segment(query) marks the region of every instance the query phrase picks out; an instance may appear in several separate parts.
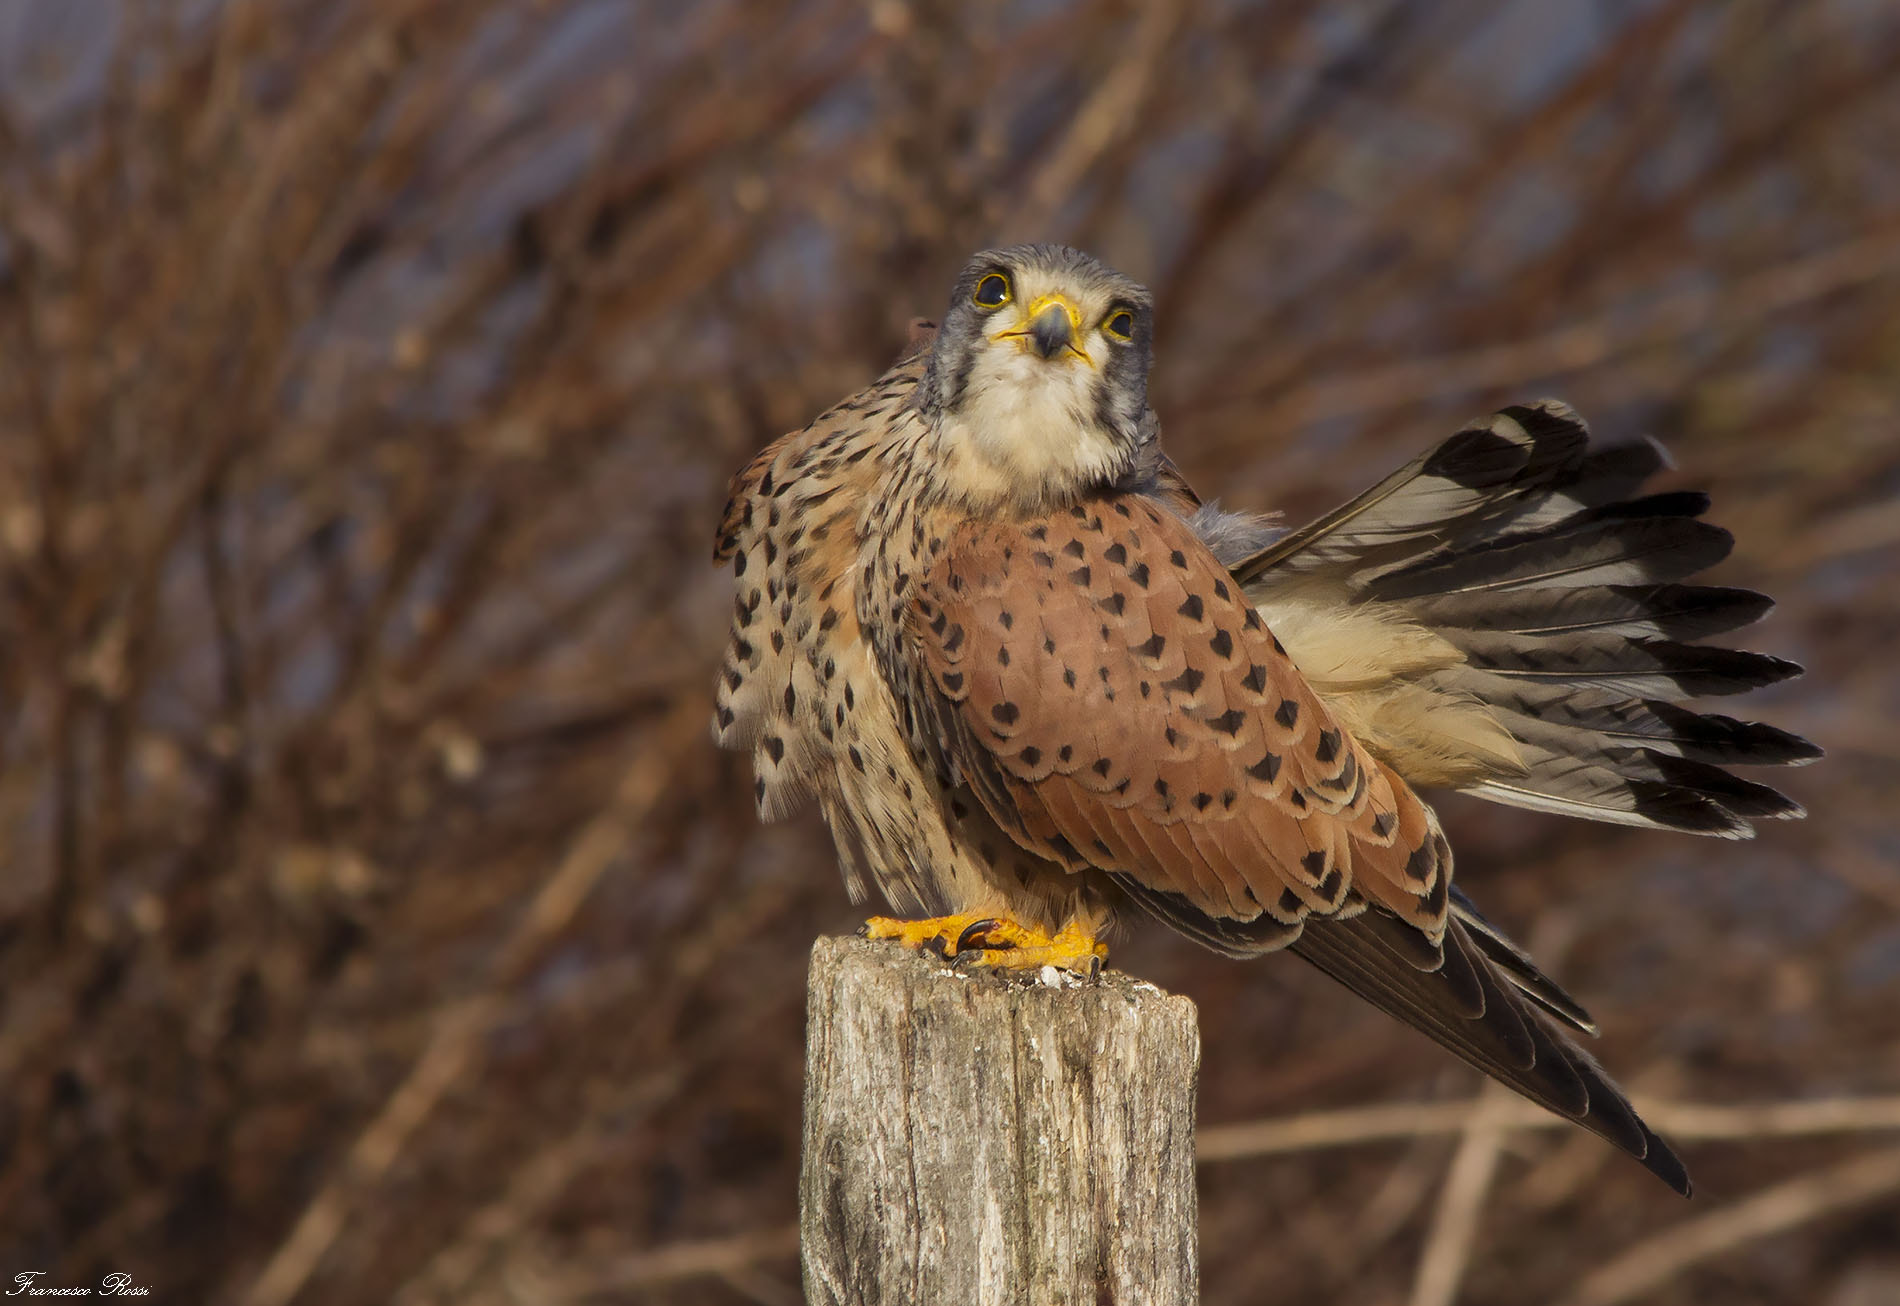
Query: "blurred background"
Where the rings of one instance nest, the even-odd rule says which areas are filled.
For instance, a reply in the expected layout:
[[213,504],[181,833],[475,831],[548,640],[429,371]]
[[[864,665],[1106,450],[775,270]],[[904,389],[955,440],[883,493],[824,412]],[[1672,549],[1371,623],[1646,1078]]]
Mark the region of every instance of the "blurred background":
[[[1208,1303],[1886,1303],[1900,1293],[1900,62],[1900,5],[1878,1],[1040,1],[16,0],[0,12],[0,1277],[42,1268],[50,1286],[126,1271],[160,1303],[798,1302],[794,1218],[806,953],[814,936],[856,925],[817,819],[760,827],[744,760],[709,745],[710,687],[731,600],[708,555],[727,477],[757,449],[880,372],[976,247],[1036,237],[1077,242],[1154,287],[1161,307],[1154,399],[1183,470],[1229,506],[1316,514],[1497,403],[1556,393],[1611,437],[1658,436],[1739,543],[1714,580],[1767,590],[1782,606],[1745,641],[1810,669],[1742,709],[1822,741],[1830,758],[1786,779],[1813,817],[1739,844],[1593,826],[1448,800],[1462,882],[1597,1014],[1601,1054],[1676,1133],[1701,1190],[1687,1205],[1589,1136],[1551,1129],[1464,1131],[1478,1077],[1292,960],[1229,964],[1150,928],[1119,946],[1117,962],[1198,1001],[1204,1026],[1202,1278]],[[1424,1100],[1441,1105],[1385,1131],[1305,1114]]]

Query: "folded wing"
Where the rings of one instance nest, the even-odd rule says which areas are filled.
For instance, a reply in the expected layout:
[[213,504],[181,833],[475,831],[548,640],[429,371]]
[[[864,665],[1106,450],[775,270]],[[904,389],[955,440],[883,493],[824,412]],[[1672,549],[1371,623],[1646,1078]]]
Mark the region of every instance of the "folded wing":
[[1290,947],[1338,980],[1532,1099],[1595,1130],[1686,1191],[1680,1162],[1637,1119],[1622,1095],[1558,1026],[1589,1027],[1582,1011],[1450,891],[1451,853],[1431,811],[1391,769],[1368,751],[1305,679],[1234,581],[1181,519],[1145,496],[1113,496],[1023,524],[961,526],[908,613],[919,686],[936,713],[942,759],[1024,847],[1072,869],[1106,871],[1130,898],[1177,928],[1232,956]]

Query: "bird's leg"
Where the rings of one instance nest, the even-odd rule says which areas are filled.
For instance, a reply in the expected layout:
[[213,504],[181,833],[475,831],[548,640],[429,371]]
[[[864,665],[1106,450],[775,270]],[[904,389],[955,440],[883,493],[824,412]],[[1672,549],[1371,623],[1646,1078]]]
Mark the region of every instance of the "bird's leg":
[[1088,976],[1098,974],[1106,962],[1107,946],[1072,919],[1053,935],[1006,920],[991,920],[967,932],[953,958],[958,965],[982,969],[1009,971],[1039,970],[1046,965]]
[[910,921],[878,916],[866,921],[863,933],[871,939],[894,939],[915,950],[928,950],[969,968],[1008,971],[1033,971],[1048,965],[1085,975],[1099,974],[1107,955],[1107,947],[1073,919],[1054,934],[1002,917],[972,913]]
[[894,940],[913,950],[932,952],[947,959],[960,952],[960,941],[976,926],[994,926],[998,922],[986,912],[966,912],[958,914],[913,920],[879,916],[868,919],[860,930],[861,934],[873,940]]

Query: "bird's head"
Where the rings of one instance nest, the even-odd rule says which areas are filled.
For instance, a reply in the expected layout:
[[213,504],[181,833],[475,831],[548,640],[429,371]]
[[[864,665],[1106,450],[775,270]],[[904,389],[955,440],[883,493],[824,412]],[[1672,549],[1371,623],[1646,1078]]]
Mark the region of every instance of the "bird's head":
[[978,254],[961,273],[933,347],[922,395],[922,409],[938,430],[947,473],[971,501],[1045,506],[1115,481],[1131,467],[1141,446],[1151,352],[1152,302],[1148,290],[1078,250],[1053,245],[1023,245]]

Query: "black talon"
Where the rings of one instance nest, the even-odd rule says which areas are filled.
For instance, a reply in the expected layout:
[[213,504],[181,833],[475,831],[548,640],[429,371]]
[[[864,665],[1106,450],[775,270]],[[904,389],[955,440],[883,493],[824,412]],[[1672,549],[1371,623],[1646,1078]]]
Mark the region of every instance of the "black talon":
[[[994,919],[985,919],[974,922],[966,927],[958,936],[955,951],[959,954],[972,949],[987,931],[999,925],[1001,921]],[[1007,944],[1000,944],[994,946],[1007,947],[1012,946]]]

